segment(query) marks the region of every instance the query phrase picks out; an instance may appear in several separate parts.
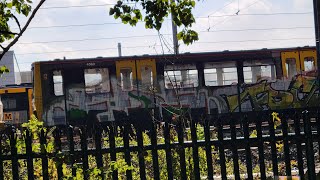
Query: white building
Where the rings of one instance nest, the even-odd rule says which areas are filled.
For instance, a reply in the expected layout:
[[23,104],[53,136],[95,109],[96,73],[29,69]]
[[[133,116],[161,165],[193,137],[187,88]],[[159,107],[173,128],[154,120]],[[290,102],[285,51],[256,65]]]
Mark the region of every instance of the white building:
[[32,83],[31,75],[31,71],[24,72],[20,72],[20,70],[14,55],[14,52],[12,51],[8,51],[3,57],[0,62],[0,66],[5,66],[11,71],[8,73],[4,73],[0,78],[0,86],[3,86],[11,84]]

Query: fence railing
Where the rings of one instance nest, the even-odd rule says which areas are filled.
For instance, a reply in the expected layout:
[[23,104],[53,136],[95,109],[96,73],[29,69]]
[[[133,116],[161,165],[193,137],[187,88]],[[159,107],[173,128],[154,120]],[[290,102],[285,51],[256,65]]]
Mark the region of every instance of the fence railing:
[[74,177],[85,179],[93,178],[108,179],[224,179],[265,179],[278,176],[299,176],[303,179],[315,179],[320,168],[320,121],[319,116],[320,110],[314,109],[291,109],[274,112],[268,111],[213,115],[191,114],[189,120],[179,117],[161,120],[143,110],[139,111],[145,118],[139,121],[134,121],[134,117],[127,116],[132,120],[117,122],[112,122],[95,124],[89,128],[85,126],[72,126],[41,129],[41,123],[31,122],[22,130],[8,128],[2,132],[0,147],[0,179],[36,179],[40,177],[44,179],[60,179]]

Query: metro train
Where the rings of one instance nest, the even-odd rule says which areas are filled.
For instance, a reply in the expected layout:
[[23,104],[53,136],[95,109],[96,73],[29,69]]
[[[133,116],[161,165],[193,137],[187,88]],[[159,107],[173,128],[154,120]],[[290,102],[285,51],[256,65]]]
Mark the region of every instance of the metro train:
[[84,122],[88,120],[103,122],[116,120],[122,115],[127,115],[135,110],[156,108],[160,113],[172,112],[176,109],[203,109],[208,114],[244,111],[256,111],[286,108],[296,108],[316,106],[320,103],[318,84],[316,80],[316,74],[317,60],[315,47],[297,47],[295,48],[269,49],[196,53],[187,53],[176,55],[150,55],[123,57],[103,57],[83,59],[70,59],[36,62],[32,64],[33,77],[34,99],[38,118],[44,121],[49,126]]
[[15,85],[7,85],[3,87],[0,88],[0,94],[3,112],[3,116],[2,121],[6,124],[14,125],[17,124],[21,124],[26,122],[30,119],[32,114],[34,114],[33,97],[33,93],[32,84],[26,83],[25,84]]

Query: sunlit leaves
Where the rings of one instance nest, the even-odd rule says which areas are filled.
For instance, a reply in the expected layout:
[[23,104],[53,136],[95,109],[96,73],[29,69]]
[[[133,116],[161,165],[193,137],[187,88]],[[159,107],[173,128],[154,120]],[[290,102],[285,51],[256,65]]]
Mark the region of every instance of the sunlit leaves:
[[9,25],[9,21],[11,21],[16,22],[18,26],[20,26],[17,21],[17,20],[14,15],[14,13],[23,14],[21,15],[28,16],[32,9],[31,4],[32,6],[32,1],[30,0],[3,0],[0,3],[0,43],[5,42],[3,41],[9,40],[15,37],[11,30]]
[[[166,17],[171,13],[173,22],[178,26],[184,28],[178,35],[178,39],[183,41],[184,43],[188,45],[198,40],[198,33],[191,29],[193,23],[195,23],[195,19],[192,13],[192,9],[194,8],[196,4],[195,0],[181,0],[177,1],[161,0],[156,0],[152,1],[148,0],[123,0],[118,2],[113,8],[110,8],[109,14],[114,16],[115,20],[116,19],[120,18],[124,24],[129,24],[134,27],[138,22],[143,20],[145,24],[145,28],[149,29],[153,29],[160,30],[163,22]],[[130,6],[134,1],[134,5]]]

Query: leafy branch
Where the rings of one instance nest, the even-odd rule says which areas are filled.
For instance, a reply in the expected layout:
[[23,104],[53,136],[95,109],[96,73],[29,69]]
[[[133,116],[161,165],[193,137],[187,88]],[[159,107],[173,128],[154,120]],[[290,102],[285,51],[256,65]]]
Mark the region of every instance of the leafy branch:
[[[160,30],[165,17],[168,17],[169,14],[172,14],[172,21],[178,26],[184,29],[178,33],[178,39],[183,41],[184,43],[188,45],[198,40],[198,33],[190,28],[193,26],[191,25],[195,23],[195,19],[192,13],[192,10],[195,6],[195,0],[179,0],[178,2],[165,0],[152,1],[146,0],[119,0],[115,6],[109,10],[109,14],[114,16],[115,20],[116,19],[120,18],[124,24],[129,24],[134,27],[138,22],[143,20],[147,29],[153,29]],[[123,2],[135,2],[135,5],[133,7]],[[136,7],[136,4],[140,4],[140,7]],[[145,15],[143,19],[142,10]]]
[[[0,11],[1,9],[0,18],[0,43],[4,42],[4,41],[13,39],[6,47],[2,46],[1,45],[2,51],[0,55],[0,60],[1,60],[5,53],[8,52],[11,47],[18,42],[19,38],[21,37],[28,27],[37,12],[45,1],[46,0],[41,0],[37,5],[32,12],[25,25],[21,28],[18,18],[12,14],[14,8],[17,13],[22,14],[27,17],[31,11],[31,5],[32,1],[30,0],[13,0],[9,2],[5,0],[5,1],[0,2]],[[8,23],[10,19],[13,19],[16,23],[20,30],[20,32],[19,33],[15,33],[11,32]]]

